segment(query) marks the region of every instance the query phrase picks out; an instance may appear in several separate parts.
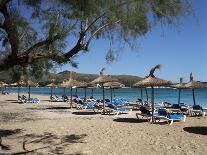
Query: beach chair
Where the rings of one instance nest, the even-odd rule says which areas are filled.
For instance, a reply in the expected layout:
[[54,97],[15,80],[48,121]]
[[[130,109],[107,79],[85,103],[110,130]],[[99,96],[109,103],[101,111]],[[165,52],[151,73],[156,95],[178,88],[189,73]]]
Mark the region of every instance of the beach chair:
[[205,116],[207,112],[207,109],[203,109],[202,106],[198,105],[193,105],[192,109],[189,109],[189,112],[190,116]]
[[119,115],[120,114],[130,114],[132,111],[132,109],[125,106],[117,106],[117,104],[112,103],[108,103],[108,104],[107,108],[109,108],[104,110],[106,111],[103,111],[109,114]]
[[150,122],[152,117],[152,115],[148,107],[142,106],[143,107],[139,107],[141,108],[139,109],[141,113],[136,113],[136,116],[139,120],[141,116],[142,119],[147,119],[148,122]]
[[155,123],[156,122],[160,122],[161,120],[168,121],[166,122],[170,125],[172,125],[174,121],[181,121],[185,122],[186,120],[186,115],[185,115],[178,113],[170,113],[166,110],[168,109],[160,108],[162,109],[159,109],[157,113],[154,114]]
[[53,96],[50,97],[50,102],[63,102],[65,100],[63,98],[56,96],[55,97]]

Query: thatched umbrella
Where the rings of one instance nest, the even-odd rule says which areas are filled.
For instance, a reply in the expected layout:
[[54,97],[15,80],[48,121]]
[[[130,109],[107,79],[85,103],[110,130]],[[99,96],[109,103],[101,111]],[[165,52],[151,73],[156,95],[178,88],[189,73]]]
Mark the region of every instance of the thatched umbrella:
[[100,76],[91,82],[90,84],[100,84],[103,90],[103,110],[105,110],[105,98],[104,85],[103,86],[104,83],[116,81],[117,80],[115,80],[110,76],[108,76],[104,75],[105,69],[106,68],[102,68],[100,72]]
[[183,77],[180,77],[180,82],[178,84],[171,86],[174,88],[175,88],[179,89],[178,102],[179,105],[180,101],[181,89],[182,89],[186,88],[184,83],[183,82]]
[[119,82],[106,82],[108,83],[104,83],[103,86],[106,87],[110,87],[111,99],[111,103],[112,101],[112,88],[114,90],[116,88],[120,88],[124,85]]
[[72,75],[71,75],[69,80],[67,81],[62,81],[64,82],[60,85],[65,88],[67,88],[65,87],[70,88],[70,93],[71,97],[70,101],[71,99],[70,106],[71,108],[72,106],[72,88],[75,87],[79,86],[80,84],[81,83],[77,81],[72,79]]
[[142,80],[135,84],[138,87],[151,87],[151,92],[152,90],[151,94],[152,94],[151,100],[152,104],[152,122],[154,122],[154,116],[153,118],[154,114],[154,87],[157,86],[169,86],[173,83],[170,81],[164,80],[156,77],[155,78],[154,73],[156,69],[160,69],[161,67],[161,65],[159,64],[157,65],[153,68],[150,71],[149,75],[147,76]]
[[190,79],[189,83],[186,84],[185,87],[188,88],[192,89],[193,97],[193,101],[195,106],[196,105],[195,94],[195,90],[193,89],[200,88],[207,88],[207,85],[204,84],[200,82],[196,81],[193,80],[193,76],[191,71],[190,75]]
[[47,85],[46,86],[46,87],[50,87],[51,89],[51,95],[50,95],[52,99],[53,93],[53,88],[57,87],[57,85],[53,83],[55,81],[51,81],[53,82]]

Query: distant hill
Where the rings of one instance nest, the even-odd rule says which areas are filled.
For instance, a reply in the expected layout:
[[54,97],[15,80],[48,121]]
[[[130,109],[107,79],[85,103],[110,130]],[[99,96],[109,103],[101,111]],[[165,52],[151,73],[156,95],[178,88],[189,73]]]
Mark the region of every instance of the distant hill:
[[[59,83],[63,81],[65,79],[69,79],[70,75],[70,71],[62,71],[64,72],[54,73],[50,73],[46,75],[45,74],[40,82],[39,80],[39,84],[42,86],[46,85],[46,84],[50,83],[51,79],[55,79],[57,83]],[[142,78],[138,76],[126,75],[112,75],[112,77],[117,79],[123,84],[127,87],[129,87],[133,85],[135,83],[141,80]],[[73,72],[72,77],[74,79],[78,81],[85,82],[90,82],[99,76],[98,74],[91,74],[79,73]],[[0,72],[0,81],[10,82],[10,78],[8,73],[4,71],[5,72]]]

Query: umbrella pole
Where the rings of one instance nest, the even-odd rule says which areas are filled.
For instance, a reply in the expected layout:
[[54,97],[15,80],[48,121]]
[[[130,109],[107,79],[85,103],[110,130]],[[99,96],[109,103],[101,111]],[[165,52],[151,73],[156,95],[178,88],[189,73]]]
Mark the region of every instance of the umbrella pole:
[[70,100],[71,100],[70,103],[70,108],[72,108],[72,86],[70,92],[71,97]]
[[152,107],[152,123],[154,123],[154,87],[152,85],[151,89],[152,93],[151,91],[152,95],[151,101]]
[[112,88],[110,86],[111,98],[111,103],[112,101]]
[[102,83],[103,95],[103,108],[105,114],[105,96],[104,87]]
[[85,101],[86,99],[86,87],[84,88],[85,90]]
[[115,89],[113,87],[113,91],[114,97],[115,99]]
[[147,88],[145,88],[145,90],[147,102],[148,104],[148,95]]
[[141,93],[142,105],[142,107],[144,102],[143,99],[143,92],[141,87]]
[[20,86],[18,84],[18,98],[19,100],[20,92]]
[[52,99],[52,86],[51,88],[51,92],[50,96]]
[[192,89],[193,95],[193,100],[195,106],[196,104],[195,97],[195,93],[194,88]]
[[66,93],[66,88],[64,86],[63,91],[64,89],[64,95],[63,93],[64,97]]
[[181,90],[179,87],[179,93],[178,100],[178,104],[180,104],[180,100]]
[[29,96],[28,97],[30,103],[30,84],[29,86]]
[[92,89],[92,98],[93,96],[93,87]]

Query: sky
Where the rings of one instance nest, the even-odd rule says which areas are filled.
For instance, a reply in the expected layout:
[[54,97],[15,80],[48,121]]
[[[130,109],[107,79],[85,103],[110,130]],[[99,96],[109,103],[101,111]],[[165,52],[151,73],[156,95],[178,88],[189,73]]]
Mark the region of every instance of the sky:
[[[128,75],[132,75],[144,77],[144,76],[148,75],[150,69],[157,64],[161,64],[162,66],[161,70],[156,72],[155,75],[161,78],[173,81],[174,82],[178,82],[181,75],[183,77],[185,82],[189,82],[189,75],[192,71],[195,80],[202,81],[207,81],[207,21],[206,14],[207,0],[193,0],[193,7],[198,21],[197,23],[196,18],[192,17],[186,17],[182,19],[182,24],[179,28],[179,32],[174,28],[165,26],[163,30],[159,25],[155,27],[145,36],[139,39],[139,46],[133,50],[129,48],[125,48],[118,60],[111,64],[107,64],[105,58],[106,53],[109,49],[109,42],[103,39],[99,40],[92,40],[90,47],[90,51],[86,53],[79,54],[76,60],[79,64],[78,69],[73,68],[68,64],[56,70],[57,72],[66,70],[70,70],[81,73],[93,73],[98,74],[102,67],[106,67],[106,73],[110,75],[119,75],[123,74]],[[69,42],[73,42],[71,39]]]

